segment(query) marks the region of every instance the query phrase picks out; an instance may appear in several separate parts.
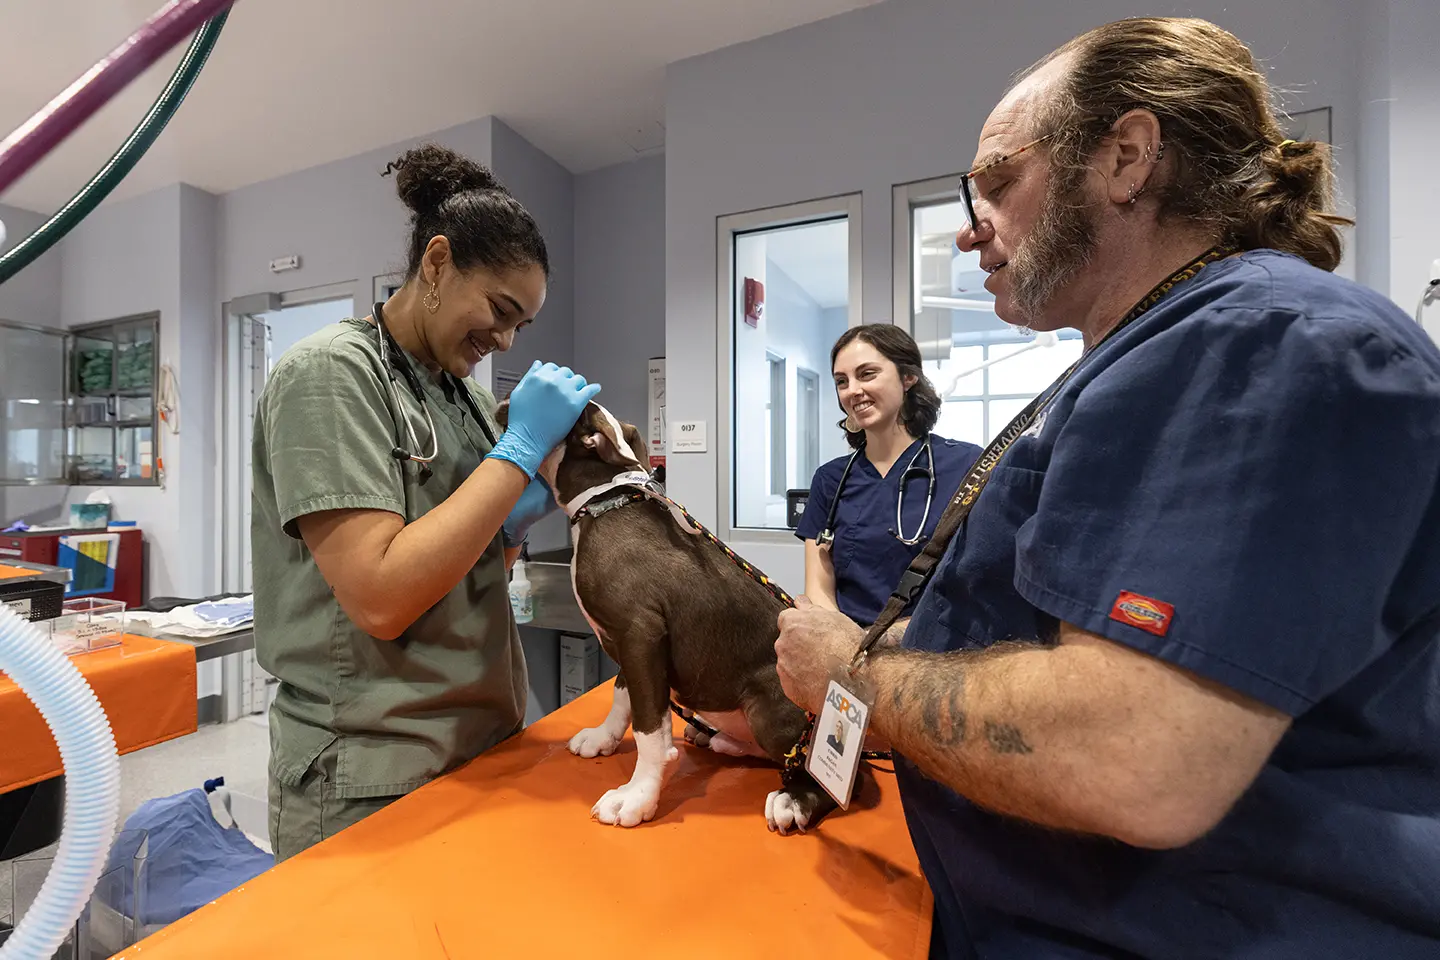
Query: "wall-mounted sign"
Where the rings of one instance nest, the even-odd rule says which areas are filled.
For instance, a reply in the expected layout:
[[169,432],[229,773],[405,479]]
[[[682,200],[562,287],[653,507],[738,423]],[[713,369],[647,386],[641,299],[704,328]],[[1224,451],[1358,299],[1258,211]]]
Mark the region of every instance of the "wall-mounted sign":
[[707,434],[705,421],[683,421],[674,423],[671,435],[671,453],[703,453],[707,451]]

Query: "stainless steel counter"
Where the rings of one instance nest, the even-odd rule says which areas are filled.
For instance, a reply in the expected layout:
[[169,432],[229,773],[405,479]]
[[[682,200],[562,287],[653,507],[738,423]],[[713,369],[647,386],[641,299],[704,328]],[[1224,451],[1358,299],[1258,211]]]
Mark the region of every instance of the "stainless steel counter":
[[69,584],[74,573],[68,568],[26,561],[6,559],[2,562],[7,566],[33,571],[32,575],[20,575],[5,578],[1,583],[10,584],[29,582],[39,580],[46,580],[61,584]]
[[254,648],[254,631],[248,628],[220,636],[205,638],[195,638],[172,634],[164,630],[152,630],[138,626],[130,632],[174,642],[190,644],[195,647],[197,664],[236,653],[240,653]]
[[526,563],[526,574],[531,583],[533,618],[525,627],[554,630],[585,635],[593,634],[593,630],[583,616],[574,595],[569,562],[571,553],[567,550],[540,554]]
[[[527,562],[527,577],[531,580],[534,617],[522,629],[550,630],[582,635],[592,635],[593,631],[581,612],[574,596],[569,567],[570,554],[568,550],[538,554]],[[128,627],[129,632],[192,645],[195,649],[197,664],[222,659],[221,694],[204,698],[201,703],[202,723],[235,721],[240,714],[242,676],[245,672],[240,662],[228,657],[254,649],[254,634],[251,628],[212,638],[192,638],[171,634],[162,629],[151,629],[137,622]]]

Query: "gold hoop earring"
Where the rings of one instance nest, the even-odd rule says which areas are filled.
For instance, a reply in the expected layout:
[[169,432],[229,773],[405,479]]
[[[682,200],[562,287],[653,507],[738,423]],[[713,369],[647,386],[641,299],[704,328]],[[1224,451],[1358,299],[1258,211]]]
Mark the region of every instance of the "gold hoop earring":
[[436,284],[432,282],[429,292],[423,297],[422,302],[430,314],[437,313],[441,303],[437,293]]

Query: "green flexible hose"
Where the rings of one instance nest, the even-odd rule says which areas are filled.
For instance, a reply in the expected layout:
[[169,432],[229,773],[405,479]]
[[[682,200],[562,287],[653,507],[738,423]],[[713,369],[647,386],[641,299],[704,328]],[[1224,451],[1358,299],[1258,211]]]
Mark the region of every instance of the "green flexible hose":
[[93,211],[128,174],[162,132],[187,95],[207,60],[228,16],[228,9],[207,21],[195,35],[171,78],[146,114],[120,147],[93,178],[45,223],[25,239],[0,256],[0,284],[4,283],[47,251]]

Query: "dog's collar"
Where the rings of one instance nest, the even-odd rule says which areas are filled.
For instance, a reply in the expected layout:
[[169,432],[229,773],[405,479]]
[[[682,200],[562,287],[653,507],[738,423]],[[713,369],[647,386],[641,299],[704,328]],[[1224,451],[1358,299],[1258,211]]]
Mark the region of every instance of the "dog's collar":
[[583,518],[597,518],[607,513],[636,503],[643,502],[650,498],[644,492],[633,488],[609,496],[593,499],[588,503],[578,509],[571,519],[573,525]]
[[[587,489],[566,504],[565,510],[573,525],[583,516],[593,517],[647,498],[663,505],[685,532],[696,536],[702,532],[688,517],[682,508],[663,494],[658,486],[644,470],[636,470],[619,474],[606,483]],[[596,502],[608,493],[621,488],[628,488],[628,492],[601,502]]]
[[632,470],[619,474],[605,483],[584,490],[565,505],[565,511],[572,520],[576,519],[581,509],[613,490],[624,487],[637,487],[644,489],[652,482],[649,473],[641,470]]

